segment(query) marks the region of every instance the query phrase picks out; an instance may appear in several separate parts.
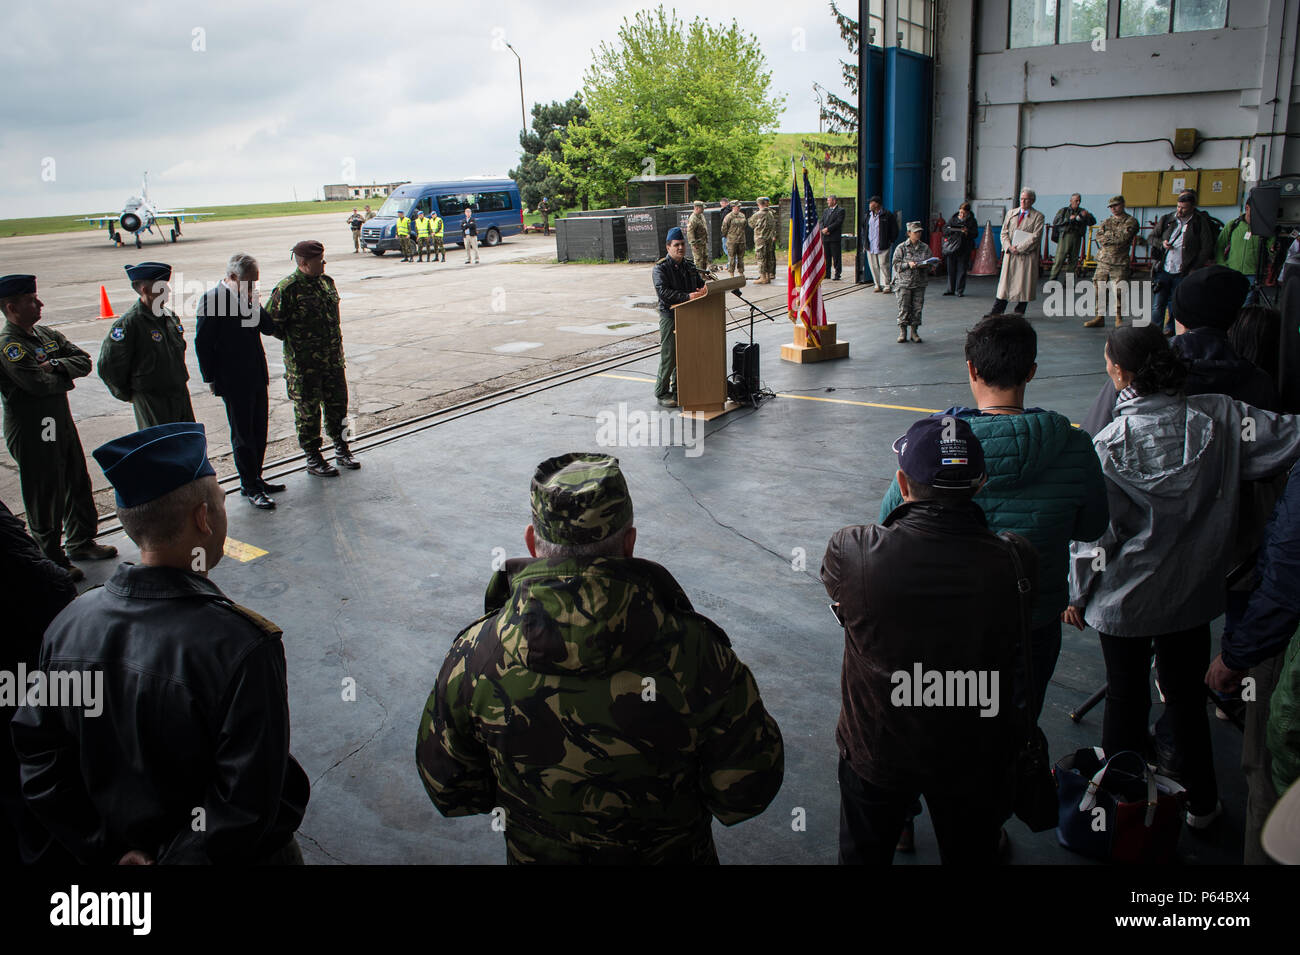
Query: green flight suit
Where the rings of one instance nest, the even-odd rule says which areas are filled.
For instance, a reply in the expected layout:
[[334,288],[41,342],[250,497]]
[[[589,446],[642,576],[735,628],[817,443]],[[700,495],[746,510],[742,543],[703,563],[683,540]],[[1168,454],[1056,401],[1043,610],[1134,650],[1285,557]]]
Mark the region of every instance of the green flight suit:
[[132,403],[138,430],[162,424],[195,421],[187,384],[189,374],[185,364],[186,344],[182,325],[176,315],[164,306],[156,316],[139,300],[113,325],[101,348],[97,364],[97,372],[115,398]]
[[88,353],[71,343],[58,331],[38,325],[29,330],[7,321],[0,333],[0,390],[4,406],[4,434],[7,447],[18,466],[25,514],[29,529],[45,556],[64,566],[68,562],[60,540],[66,535],[68,547],[74,549],[92,543],[98,519],[80,439],[69,408],[67,393],[75,387],[73,379],[90,374],[93,363]]

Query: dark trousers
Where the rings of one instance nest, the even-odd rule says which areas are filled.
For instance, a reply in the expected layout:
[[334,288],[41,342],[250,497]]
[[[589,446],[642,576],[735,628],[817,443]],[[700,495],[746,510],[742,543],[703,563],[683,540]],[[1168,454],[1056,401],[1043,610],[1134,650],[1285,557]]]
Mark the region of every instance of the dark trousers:
[[969,265],[969,253],[965,252],[945,256],[945,260],[948,278],[948,291],[955,293],[964,293]]
[[[918,793],[881,789],[856,774],[845,759],[841,757],[838,771],[841,800],[840,811],[839,865],[890,864],[905,822],[911,818]],[[996,865],[1000,830],[1007,815],[1005,809],[1005,788],[995,778],[983,779],[974,774],[958,791],[944,793],[922,792],[929,808],[942,863]]]
[[[991,314],[1000,315],[1004,313],[1009,303],[1007,299],[996,298],[993,308],[991,310]],[[1015,314],[1024,315],[1027,308],[1027,301],[1022,301],[1017,303],[1014,310]]]
[[249,386],[221,388],[230,429],[234,460],[242,488],[246,491],[260,490],[268,432],[268,393],[266,384]]
[[1151,705],[1149,673],[1153,649],[1160,685],[1166,700],[1165,721],[1170,730],[1181,767],[1181,780],[1188,792],[1188,810],[1198,814],[1210,813],[1217,803],[1217,784],[1212,757],[1204,676],[1210,660],[1210,627],[1206,624],[1182,631],[1148,637],[1128,637],[1100,634],[1108,683],[1101,744],[1108,756],[1125,749],[1143,753],[1147,743],[1147,728]]
[[659,308],[659,327],[661,339],[661,347],[660,362],[656,379],[655,395],[657,399],[675,397],[676,393],[675,321],[674,313],[667,309]]
[[1156,272],[1154,284],[1154,300],[1152,321],[1169,333],[1174,332],[1174,321],[1171,315],[1166,321],[1166,312],[1171,301],[1174,293],[1185,277],[1185,273],[1175,274],[1170,274],[1161,269]]
[[837,280],[841,278],[842,272],[842,240],[838,239],[832,240],[828,238],[823,243],[826,262],[826,275]]

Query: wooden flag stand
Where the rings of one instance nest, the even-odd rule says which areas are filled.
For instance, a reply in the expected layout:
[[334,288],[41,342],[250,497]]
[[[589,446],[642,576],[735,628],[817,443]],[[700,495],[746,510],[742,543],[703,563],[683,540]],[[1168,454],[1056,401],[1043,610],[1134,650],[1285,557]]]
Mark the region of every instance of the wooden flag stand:
[[674,318],[678,400],[682,416],[708,421],[739,408],[741,404],[727,399],[727,361],[725,293],[747,284],[743,276],[706,283],[707,295],[672,307]]
[[849,357],[849,343],[836,340],[836,324],[832,323],[824,326],[814,326],[821,347],[814,346],[809,338],[805,326],[800,322],[794,325],[794,343],[781,346],[781,360],[802,364]]

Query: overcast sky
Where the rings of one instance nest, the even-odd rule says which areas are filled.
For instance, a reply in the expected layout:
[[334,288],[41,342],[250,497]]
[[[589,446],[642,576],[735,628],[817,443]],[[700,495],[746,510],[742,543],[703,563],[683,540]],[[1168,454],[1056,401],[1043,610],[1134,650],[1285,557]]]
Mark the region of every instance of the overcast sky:
[[[587,2],[488,0],[482,3],[412,2],[359,3],[147,2],[7,2],[5,54],[0,59],[0,82],[6,90],[0,136],[0,218],[118,211],[148,169],[151,199],[166,207],[314,198],[326,183],[456,178],[465,175],[503,175],[517,164],[520,112],[517,61],[493,39],[511,42],[523,58],[524,91],[531,121],[531,103],[567,98],[580,88],[594,47],[617,39],[618,27],[646,5],[618,0]],[[843,92],[838,60],[848,55],[826,1],[746,0],[675,5],[679,18],[705,17],[716,24],[735,20],[760,39],[773,75],[773,88],[787,96],[779,130],[798,133],[818,129],[812,82]]]

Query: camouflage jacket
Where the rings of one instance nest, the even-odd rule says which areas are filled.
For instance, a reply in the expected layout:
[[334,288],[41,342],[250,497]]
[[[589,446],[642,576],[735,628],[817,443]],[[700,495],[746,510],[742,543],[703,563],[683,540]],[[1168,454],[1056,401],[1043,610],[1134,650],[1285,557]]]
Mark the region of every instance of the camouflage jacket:
[[41,399],[63,395],[74,388],[74,379],[89,374],[92,366],[90,356],[55,329],[35,325],[29,331],[11,322],[5,322],[0,334],[0,393],[7,407],[16,414],[25,408],[44,408]]
[[750,670],[736,657],[723,630],[695,611],[673,577],[661,565],[635,558],[511,560],[490,582],[485,602],[488,613],[457,636],[443,664],[420,724],[416,754],[423,784],[439,811],[448,817],[503,810],[508,857],[511,862],[586,863],[717,862],[710,820],[732,825],[763,812],[783,781],[783,744],[777,724],[766,711]]
[[135,394],[167,394],[187,392],[188,371],[185,364],[186,345],[183,327],[175,314],[169,309],[161,306],[159,316],[139,300],[112,326],[101,347],[97,363],[98,374],[115,398],[129,402]]
[[1108,216],[1096,227],[1095,235],[1099,248],[1096,261],[1105,265],[1130,265],[1130,252],[1132,240],[1139,230],[1138,220],[1126,213],[1121,216]]
[[708,242],[708,226],[704,215],[700,213],[691,213],[687,223],[686,234],[688,243],[693,245]]
[[722,229],[724,236],[731,241],[745,241],[747,219],[743,212],[738,210],[729,213],[723,220]]
[[749,225],[753,229],[755,244],[765,244],[774,242],[777,235],[778,226],[775,213],[770,208],[756,211],[748,220]]
[[[933,256],[932,248],[922,240],[914,245],[906,240],[896,246],[892,256],[893,284],[894,288],[922,288],[927,287],[930,267],[921,264]],[[916,267],[904,269],[900,267],[905,261]]]
[[308,372],[344,367],[339,298],[333,279],[326,274],[314,279],[296,270],[278,283],[265,307],[276,329],[276,337],[282,337],[286,375],[295,376]]

